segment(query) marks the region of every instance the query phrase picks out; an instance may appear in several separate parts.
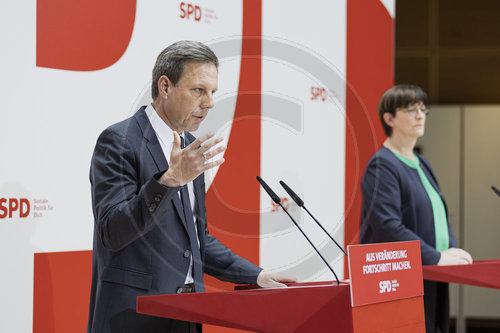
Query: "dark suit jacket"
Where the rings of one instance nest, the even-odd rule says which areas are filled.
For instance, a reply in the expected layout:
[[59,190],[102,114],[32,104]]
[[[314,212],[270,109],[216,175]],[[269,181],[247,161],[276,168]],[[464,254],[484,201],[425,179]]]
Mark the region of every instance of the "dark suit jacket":
[[[176,293],[184,284],[190,261],[190,243],[181,201],[178,195],[179,188],[168,188],[157,181],[169,166],[143,106],[134,116],[110,127],[101,134],[97,142],[91,164],[90,176],[94,217],[93,267],[88,332],[168,332],[173,321],[136,314],[136,296],[143,295]],[[195,270],[199,264],[205,272],[220,279],[240,283],[255,283],[261,268],[234,254],[216,239],[208,233],[206,219],[204,174],[194,179],[194,191],[196,199],[196,222],[199,234],[202,263],[194,262]],[[196,291],[204,291],[203,282],[197,282]],[[186,143],[191,142],[195,138],[186,132]]]
[[[435,235],[434,220],[431,202],[423,186],[417,171],[403,163],[388,149],[382,146],[369,161],[362,180],[362,190],[363,198],[360,231],[360,243],[367,243],[420,240],[422,260],[423,265],[434,265],[438,263],[441,255],[435,248]],[[435,324],[448,332],[448,285],[440,283],[424,281],[424,299],[426,315],[426,327],[428,333],[435,332]],[[442,194],[428,161],[417,153],[421,167],[432,185],[440,195],[446,207]],[[457,247],[457,243],[448,225],[449,233],[450,247]]]

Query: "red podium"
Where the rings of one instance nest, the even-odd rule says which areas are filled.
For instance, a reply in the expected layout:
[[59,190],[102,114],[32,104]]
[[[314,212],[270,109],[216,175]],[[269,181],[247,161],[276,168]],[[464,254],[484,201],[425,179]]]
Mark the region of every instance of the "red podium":
[[492,260],[474,260],[471,265],[434,266],[423,266],[423,278],[426,280],[438,281],[476,286],[489,288],[500,289],[500,259],[496,259]]
[[425,333],[425,320],[423,308],[423,300],[422,271],[420,259],[420,242],[414,241],[391,243],[358,245],[348,246],[351,283],[321,282],[288,284],[288,288],[272,289],[263,289],[256,287],[240,288],[234,291],[170,295],[143,296],[137,297],[137,313],[260,332],[326,332],[333,331],[347,333],[388,332]]
[[289,288],[277,289],[252,289],[205,293],[147,296],[138,297],[137,312],[150,315],[260,332],[323,332],[327,331],[348,332],[425,332],[425,323],[423,312],[423,300],[421,296],[351,308],[350,287],[349,283],[323,282],[314,283],[303,283],[289,284]]

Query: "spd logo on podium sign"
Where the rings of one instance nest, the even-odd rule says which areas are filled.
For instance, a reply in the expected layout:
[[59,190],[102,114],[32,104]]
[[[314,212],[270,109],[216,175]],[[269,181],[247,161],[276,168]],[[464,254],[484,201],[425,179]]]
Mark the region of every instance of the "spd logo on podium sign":
[[356,245],[348,246],[349,268],[351,283],[351,302],[353,307],[424,295],[423,294],[423,284],[420,245],[420,241],[410,241],[408,242],[399,242]]

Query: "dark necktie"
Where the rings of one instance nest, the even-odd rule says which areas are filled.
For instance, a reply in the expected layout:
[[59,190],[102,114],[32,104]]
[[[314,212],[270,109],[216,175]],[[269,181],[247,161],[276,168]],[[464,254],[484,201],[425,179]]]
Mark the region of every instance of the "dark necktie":
[[[192,254],[193,262],[193,268],[192,272],[195,285],[195,291],[198,292],[204,291],[203,276],[201,258],[200,248],[198,244],[198,237],[195,228],[195,223],[190,201],[188,189],[187,185],[182,186],[180,190],[186,224],[190,241],[190,245]],[[185,138],[181,137],[181,146],[182,150],[185,146],[184,139]]]

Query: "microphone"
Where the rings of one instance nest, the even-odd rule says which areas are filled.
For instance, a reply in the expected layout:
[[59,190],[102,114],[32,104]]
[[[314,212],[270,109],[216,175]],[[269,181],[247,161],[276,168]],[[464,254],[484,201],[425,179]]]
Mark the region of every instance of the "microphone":
[[496,186],[491,186],[491,188],[493,191],[494,192],[499,196],[500,196],[500,190],[495,187]]
[[321,258],[333,274],[334,275],[338,285],[340,284],[339,280],[336,274],[332,268],[329,264],[324,258],[311,241],[297,223],[289,213],[283,206],[281,203],[281,199],[276,194],[265,182],[261,177],[258,176],[256,177],[258,181],[268,194],[274,202],[280,206],[285,212],[302,234],[307,240],[316,252]]
[[[287,185],[284,181],[279,181],[282,186],[291,197],[296,203],[298,206],[303,208],[316,223],[328,236],[345,255],[346,257],[348,256],[346,252],[325,229],[319,222],[309,211],[305,206],[303,200],[289,187]],[[500,191],[496,194],[500,195]]]
[[260,176],[258,176],[256,177],[258,181],[268,194],[275,203],[281,205],[281,200],[271,188],[265,182]]

